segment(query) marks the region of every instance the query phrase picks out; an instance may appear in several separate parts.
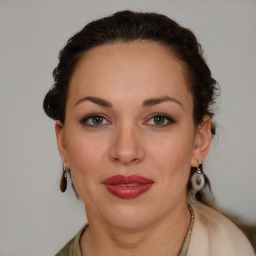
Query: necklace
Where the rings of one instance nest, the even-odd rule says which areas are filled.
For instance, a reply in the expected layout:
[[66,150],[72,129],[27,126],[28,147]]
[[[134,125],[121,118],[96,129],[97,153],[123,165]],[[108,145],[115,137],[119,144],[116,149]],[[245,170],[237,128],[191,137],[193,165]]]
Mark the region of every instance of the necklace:
[[192,232],[192,230],[194,219],[194,213],[192,208],[189,204],[188,206],[190,213],[191,217],[189,229],[186,236],[180,252],[179,252],[178,256],[186,256],[188,251],[190,240]]

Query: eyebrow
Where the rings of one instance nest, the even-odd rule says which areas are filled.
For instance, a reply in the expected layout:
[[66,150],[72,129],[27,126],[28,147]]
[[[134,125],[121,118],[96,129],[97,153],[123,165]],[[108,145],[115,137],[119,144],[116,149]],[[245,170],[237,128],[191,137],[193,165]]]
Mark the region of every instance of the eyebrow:
[[[177,100],[168,96],[163,96],[165,97],[156,98],[152,98],[144,100],[142,106],[147,107],[156,105],[164,102],[169,101],[176,103],[182,107],[183,108],[182,104]],[[75,106],[76,106],[81,103],[87,101],[89,101],[101,106],[105,107],[109,107],[109,108],[113,107],[111,103],[108,101],[104,99],[96,97],[89,96],[87,97],[82,98],[76,102]]]
[[156,98],[148,99],[143,102],[143,106],[147,107],[149,106],[153,106],[159,104],[163,102],[170,101],[176,103],[182,107],[183,109],[182,103],[177,100],[168,96],[163,96],[165,97]]
[[90,101],[98,105],[105,107],[112,107],[112,104],[108,101],[101,98],[96,97],[92,97],[88,96],[90,97],[85,97],[77,101],[78,102],[74,105],[76,106],[81,103],[85,101]]

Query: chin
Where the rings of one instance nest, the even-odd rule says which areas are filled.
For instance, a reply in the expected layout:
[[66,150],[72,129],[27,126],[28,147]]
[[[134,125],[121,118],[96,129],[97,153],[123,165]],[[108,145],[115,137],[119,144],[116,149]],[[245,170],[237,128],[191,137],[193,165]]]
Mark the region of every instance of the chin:
[[149,225],[154,219],[154,214],[152,214],[152,209],[146,209],[146,207],[124,206],[120,207],[113,207],[117,209],[113,209],[107,214],[105,214],[106,221],[113,226],[117,228],[124,229],[132,230],[139,229],[143,228]]

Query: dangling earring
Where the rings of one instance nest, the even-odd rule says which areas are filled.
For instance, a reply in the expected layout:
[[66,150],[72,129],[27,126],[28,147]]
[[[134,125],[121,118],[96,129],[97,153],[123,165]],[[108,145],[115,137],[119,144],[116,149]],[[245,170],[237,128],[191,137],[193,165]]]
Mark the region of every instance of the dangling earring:
[[63,166],[63,172],[60,183],[60,188],[61,192],[65,192],[67,187],[67,171],[65,167],[65,163]]
[[191,177],[191,181],[192,187],[193,187],[195,191],[199,191],[204,187],[205,183],[205,178],[203,172],[200,168],[200,167],[202,163],[200,161],[199,163],[199,167],[198,165],[197,169]]

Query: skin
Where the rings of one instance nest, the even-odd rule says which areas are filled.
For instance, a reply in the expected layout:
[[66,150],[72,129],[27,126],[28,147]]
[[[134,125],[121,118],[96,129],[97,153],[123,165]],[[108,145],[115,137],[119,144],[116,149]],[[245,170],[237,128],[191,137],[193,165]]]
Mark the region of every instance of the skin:
[[[97,47],[85,53],[79,61],[71,78],[66,108],[65,125],[57,121],[55,127],[59,151],[66,168],[71,170],[72,179],[77,192],[85,204],[89,227],[81,238],[80,244],[83,255],[177,255],[185,238],[190,222],[190,216],[186,200],[186,187],[191,167],[197,167],[199,161],[203,161],[208,151],[211,139],[210,127],[211,123],[209,116],[205,116],[201,124],[196,126],[193,120],[193,98],[188,88],[184,66],[169,49],[157,43],[151,42],[134,42],[109,44]],[[134,199],[120,199],[110,194],[102,183],[107,178],[117,174],[126,175],[139,175],[153,180],[154,184],[148,191]],[[87,97],[96,97],[108,102],[111,106],[102,105],[102,101],[83,99]],[[101,114],[103,118],[88,118],[92,114]],[[162,99],[158,102],[154,101],[145,105],[147,99]],[[95,125],[92,121],[98,121],[99,125]],[[157,114],[159,123],[154,118]]]

